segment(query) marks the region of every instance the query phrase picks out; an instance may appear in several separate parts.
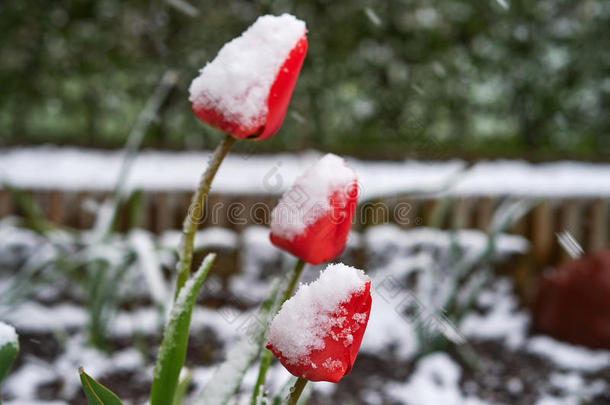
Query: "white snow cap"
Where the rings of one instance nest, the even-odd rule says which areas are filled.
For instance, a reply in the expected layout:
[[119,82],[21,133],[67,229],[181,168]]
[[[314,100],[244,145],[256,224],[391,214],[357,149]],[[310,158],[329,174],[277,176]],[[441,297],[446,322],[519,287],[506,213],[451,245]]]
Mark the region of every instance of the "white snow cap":
[[306,32],[306,27],[304,22],[289,14],[279,16],[263,15],[241,35],[224,45],[214,60],[200,70],[200,76],[194,79],[189,88],[190,95],[189,100],[198,108],[213,108],[224,115],[227,120],[240,123],[247,126],[263,125],[267,114],[267,101],[270,89],[281,67],[293,49]]
[[[269,342],[290,363],[296,364],[306,360],[306,356],[315,350],[322,350],[325,346],[323,339],[327,337],[334,326],[340,326],[345,320],[345,314],[340,313],[340,305],[349,301],[353,295],[364,291],[366,283],[370,281],[369,277],[361,270],[339,263],[330,265],[322,272],[317,280],[309,284],[302,284],[296,294],[283,304],[282,308],[272,321],[269,336]],[[355,320],[361,323],[365,320],[366,314],[354,314]]]
[[346,196],[352,191],[351,186],[358,181],[354,171],[348,167],[342,158],[333,154],[327,154],[297,179],[291,189],[286,192],[271,213],[271,234],[290,240],[304,231],[306,227],[314,223],[329,212],[331,208],[329,198],[334,192],[339,192]]
[[16,332],[14,327],[11,326],[0,321],[0,348],[8,344],[17,344],[18,340],[18,336]]

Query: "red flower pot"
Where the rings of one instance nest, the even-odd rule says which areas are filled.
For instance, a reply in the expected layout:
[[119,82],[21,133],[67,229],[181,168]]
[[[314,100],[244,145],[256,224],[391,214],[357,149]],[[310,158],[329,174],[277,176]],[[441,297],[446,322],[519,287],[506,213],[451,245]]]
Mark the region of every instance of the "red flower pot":
[[286,301],[272,323],[267,346],[291,374],[312,381],[322,381],[337,382],[351,371],[359,350],[369,318],[372,301],[370,291],[371,281],[362,271],[342,264],[329,265],[320,275],[319,279],[308,285],[302,285],[295,295],[290,300]]
[[225,45],[214,60],[201,69],[201,75],[192,82],[189,91],[192,110],[200,120],[216,128],[237,138],[263,140],[271,137],[281,128],[307,49],[306,27],[303,22],[288,14],[280,16],[262,16],[239,37]]
[[572,343],[597,348],[610,349],[610,251],[601,251],[587,256],[559,267],[541,281],[536,298],[535,313],[536,327],[541,331],[559,339]]

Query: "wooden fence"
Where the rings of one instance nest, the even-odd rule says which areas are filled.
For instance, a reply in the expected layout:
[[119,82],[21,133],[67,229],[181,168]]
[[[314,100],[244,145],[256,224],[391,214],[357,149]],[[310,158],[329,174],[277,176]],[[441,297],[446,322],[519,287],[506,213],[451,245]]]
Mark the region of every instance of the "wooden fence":
[[[524,236],[531,241],[533,253],[540,263],[555,263],[566,256],[557,246],[556,233],[568,230],[587,252],[608,247],[610,223],[609,212],[610,199],[569,198],[565,199],[543,199],[520,221],[512,228],[511,233]],[[486,230],[496,209],[505,197],[468,197],[443,200],[423,198],[404,198],[380,201],[363,205],[357,212],[354,226],[359,229],[386,222],[393,222],[405,227],[438,225],[442,228],[472,228]],[[132,227],[141,227],[158,233],[168,229],[179,229],[191,200],[191,192],[147,192],[134,194],[121,210],[119,228],[124,231]],[[25,194],[33,200],[47,219],[55,225],[83,229],[91,227],[95,219],[97,207],[110,194],[99,192],[35,191],[26,189]],[[202,226],[218,226],[238,230],[253,224],[268,225],[270,212],[277,202],[277,197],[268,195],[249,195],[243,196],[211,194],[207,205],[208,209],[201,220]],[[13,214],[22,215],[22,209],[8,190],[0,190],[0,218]],[[438,204],[445,204],[440,210]]]
[[[537,279],[544,269],[570,259],[567,253],[560,246],[557,240],[558,232],[569,231],[586,252],[607,248],[610,240],[609,199],[570,198],[562,199],[555,198],[536,201],[535,207],[513,226],[509,233],[525,236],[531,243],[531,252],[512,270],[527,297],[536,284],[531,279]],[[510,197],[482,197],[452,198],[443,200],[426,198],[401,198],[368,203],[361,206],[356,215],[355,229],[361,230],[369,226],[387,222],[395,223],[404,228],[433,225],[444,229],[461,228],[487,229],[496,209],[503,200]],[[137,226],[158,233],[168,229],[179,229],[191,200],[191,192],[160,192],[136,192],[122,208],[119,217],[118,228],[123,231]],[[47,219],[54,225],[85,229],[93,225],[99,203],[108,197],[110,193],[94,192],[73,192],[54,190],[27,190],[22,191],[33,200]],[[209,199],[206,212],[201,221],[202,226],[219,226],[239,231],[245,227],[255,224],[268,226],[270,212],[277,202],[277,196],[263,195],[247,195],[243,196],[212,194]],[[0,190],[0,218],[13,214],[22,215],[23,209],[8,189]]]

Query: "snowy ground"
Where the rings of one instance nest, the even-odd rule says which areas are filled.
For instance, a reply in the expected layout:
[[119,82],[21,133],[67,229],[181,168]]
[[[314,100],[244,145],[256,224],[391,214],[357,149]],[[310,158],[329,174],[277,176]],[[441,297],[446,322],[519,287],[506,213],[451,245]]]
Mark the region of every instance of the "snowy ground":
[[[375,162],[347,159],[358,175],[363,199],[414,191],[446,191],[452,195],[505,195],[539,197],[610,197],[610,165],[575,162],[532,164],[520,161],[500,161],[481,162],[467,169],[464,161],[432,162],[404,161],[400,162]],[[7,182],[22,188],[77,190],[113,190],[123,153],[70,148],[38,147],[0,150],[0,182]],[[266,155],[229,154],[214,183],[214,192],[232,194],[279,194],[286,190],[298,175],[321,155],[317,151],[300,155],[280,154]],[[138,156],[130,177],[130,187],[145,190],[181,190],[190,191],[197,182],[209,156],[204,152],[182,153],[144,151]]]
[[[451,247],[457,242],[465,257],[476,257],[486,243],[485,237],[477,231],[463,231],[454,236],[427,227],[407,231],[388,225],[370,228],[361,234],[352,234],[342,261],[365,268],[373,280],[373,308],[360,355],[351,374],[337,384],[315,383],[311,405],[342,403],[428,405],[479,405],[488,404],[544,405],[603,404],[610,400],[610,352],[589,350],[559,342],[545,336],[530,335],[530,313],[520,308],[508,279],[494,278],[478,298],[477,309],[469,312],[459,325],[452,325],[462,342],[458,347],[420,357],[420,345],[412,318],[402,311],[405,297],[415,297],[426,309],[438,305],[437,298],[446,292],[428,283],[416,288],[404,288],[402,282],[416,275],[433,273],[442,279],[447,276]],[[164,314],[153,307],[147,276],[135,270],[130,279],[130,297],[114,319],[111,329],[112,356],[87,347],[84,331],[88,317],[82,303],[82,294],[69,283],[59,280],[19,305],[6,304],[0,311],[0,319],[14,325],[21,337],[21,352],[18,362],[3,386],[4,404],[84,404],[76,370],[80,366],[114,390],[129,403],[144,403],[152,375],[152,365]],[[207,281],[193,316],[192,331],[187,362],[193,373],[192,396],[208,383],[227,350],[243,334],[245,325],[255,307],[266,295],[271,279],[293,265],[293,259],[270,245],[267,227],[250,227],[240,234],[225,229],[211,228],[200,232],[195,242],[199,251],[216,250],[220,254],[214,273]],[[11,230],[7,222],[0,230],[0,255],[3,259],[0,275],[0,293],[5,293],[17,265],[42,247],[40,238],[27,231]],[[155,237],[142,230],[132,236],[155,246],[156,258],[167,270],[173,266],[177,234],[174,230]],[[527,242],[518,237],[506,236],[497,241],[500,251],[506,259],[527,249]],[[275,362],[269,373],[270,390],[278,389],[290,376]],[[257,377],[254,367],[246,375],[243,390],[247,394]],[[304,280],[315,278],[316,269],[307,269]]]

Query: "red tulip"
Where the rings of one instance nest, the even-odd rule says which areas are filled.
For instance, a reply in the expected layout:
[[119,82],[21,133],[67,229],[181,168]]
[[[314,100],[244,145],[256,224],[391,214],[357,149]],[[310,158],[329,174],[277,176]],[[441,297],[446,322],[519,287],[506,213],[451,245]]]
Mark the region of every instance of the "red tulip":
[[333,154],[327,154],[299,178],[274,209],[271,216],[271,241],[274,245],[291,253],[306,262],[315,265],[335,259],[344,250],[355,210],[357,201],[358,188],[356,175],[345,163],[343,159]]
[[312,381],[322,381],[337,382],[350,372],[357,356],[368,321],[371,307],[370,280],[362,271],[342,264],[334,264],[328,266],[320,275],[319,279],[308,285],[302,285],[294,296],[283,304],[281,309],[272,322],[267,346],[291,374]]
[[235,137],[262,140],[272,137],[282,125],[307,49],[307,43],[305,23],[288,14],[280,16],[262,16],[239,37],[226,44],[220,51],[215,59],[202,68],[200,76],[193,80],[189,90],[193,111],[201,121]]

